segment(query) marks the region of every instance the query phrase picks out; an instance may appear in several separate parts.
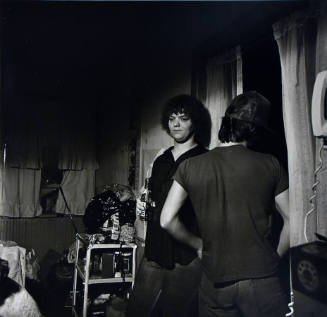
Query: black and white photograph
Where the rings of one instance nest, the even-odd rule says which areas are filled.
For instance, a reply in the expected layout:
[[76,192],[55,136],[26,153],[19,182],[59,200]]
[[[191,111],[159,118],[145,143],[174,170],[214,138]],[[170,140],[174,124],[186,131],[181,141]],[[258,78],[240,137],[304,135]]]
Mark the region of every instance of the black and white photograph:
[[327,2],[323,0],[213,0],[209,1],[155,0],[0,0],[0,317],[327,317]]

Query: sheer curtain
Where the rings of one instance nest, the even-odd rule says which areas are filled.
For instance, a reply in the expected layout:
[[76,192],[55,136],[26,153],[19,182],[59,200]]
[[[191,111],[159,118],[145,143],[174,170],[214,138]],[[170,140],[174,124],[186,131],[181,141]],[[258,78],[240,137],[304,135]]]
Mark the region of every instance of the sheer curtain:
[[207,66],[207,91],[206,106],[210,113],[212,122],[211,139],[209,148],[211,149],[219,145],[218,134],[222,118],[229,103],[233,97],[242,92],[242,63],[240,46],[226,53],[209,60]]
[[39,201],[39,192],[41,180],[41,170],[40,141],[39,136],[41,134],[37,123],[39,119],[36,105],[32,103],[28,104],[23,100],[17,97],[12,104],[8,105],[5,114],[2,110],[1,119],[1,126],[3,134],[1,145],[0,180],[0,216],[17,217],[32,217],[40,215],[42,210]]
[[[42,165],[42,148],[46,145],[55,145],[59,150],[59,157],[58,168],[63,170],[64,176],[61,185],[70,208],[73,214],[83,214],[90,199],[94,196],[95,186],[95,171],[98,167],[95,150],[95,139],[96,123],[95,108],[86,102],[82,103],[75,100],[64,102],[60,100],[33,100],[25,98],[11,100],[10,105],[6,105],[5,116],[1,116],[1,127],[3,131],[0,165],[0,216],[15,217],[33,217],[41,215],[42,211],[40,204],[40,193]],[[61,193],[59,194],[55,210],[60,213],[68,213]]]
[[[95,141],[96,137],[96,117],[94,108],[80,105],[69,105],[65,110],[65,115],[61,118],[60,125],[60,148],[58,168],[63,170],[63,178],[61,184],[62,189],[69,208],[72,214],[79,215],[83,215],[89,202],[94,195],[95,191],[95,172],[98,167],[96,159]],[[55,209],[57,213],[69,213],[63,197],[61,193],[59,193]]]
[[42,211],[39,201],[39,193],[41,178],[41,169],[32,169],[14,168],[1,164],[1,172],[0,179],[1,177],[0,208],[0,216],[15,217],[34,217],[40,215]]
[[[314,73],[311,66],[314,66],[315,48],[313,41],[315,33],[311,33],[313,21],[309,16],[301,12],[297,12],[292,15],[280,21],[273,25],[274,37],[278,44],[281,62],[282,82],[283,114],[286,140],[288,152],[290,208],[291,247],[306,242],[305,235],[308,234],[308,239],[312,239],[315,224],[314,213],[308,214],[311,208],[309,199],[312,194],[312,187],[313,181],[315,144],[312,132],[311,117],[311,103],[312,89],[314,81]],[[307,221],[306,231],[305,229],[305,221]]]
[[70,170],[65,171],[62,179],[61,187],[68,205],[68,208],[67,207],[61,192],[59,192],[58,197],[56,204],[56,212],[65,214],[69,213],[69,208],[72,214],[77,215],[83,215],[88,204],[91,199],[94,195],[95,183],[95,172],[96,171],[92,170],[83,169],[78,171]]

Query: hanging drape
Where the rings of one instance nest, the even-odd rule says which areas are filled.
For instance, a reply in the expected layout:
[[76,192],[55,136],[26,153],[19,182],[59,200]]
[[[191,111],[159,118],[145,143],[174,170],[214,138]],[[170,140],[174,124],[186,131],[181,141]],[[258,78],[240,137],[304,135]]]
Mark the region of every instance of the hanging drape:
[[[6,104],[5,121],[2,116],[1,127],[3,131],[0,166],[0,216],[17,217],[31,217],[38,216],[43,212],[40,203],[40,192],[42,167],[42,149],[49,146],[58,149],[58,168],[63,170],[64,177],[61,185],[63,189],[69,206],[73,214],[82,214],[90,199],[94,196],[95,182],[95,171],[98,167],[95,156],[95,109],[88,104],[74,100],[64,103],[60,100],[38,100],[22,98],[16,100],[11,99],[10,104]],[[62,195],[59,194],[56,206],[56,211],[66,213],[67,209],[62,199]]]
[[86,208],[89,202],[94,195],[95,191],[95,170],[99,167],[96,159],[95,142],[96,120],[94,108],[80,106],[71,106],[65,110],[64,115],[61,119],[61,136],[58,168],[63,170],[63,178],[61,184],[62,189],[65,196],[68,208],[61,193],[59,193],[55,209],[59,213],[67,213],[69,208],[72,214],[79,215],[84,214]]
[[39,192],[41,180],[41,171],[40,142],[40,126],[36,123],[39,119],[39,114],[34,104],[26,104],[23,99],[16,98],[11,105],[6,106],[6,113],[2,112],[1,121],[1,126],[3,134],[1,142],[0,183],[1,190],[0,193],[0,216],[17,217],[32,217],[40,215],[42,210],[39,201]]
[[[327,171],[326,167],[327,161],[327,151],[323,150],[321,158],[323,162],[324,166],[320,171],[318,178],[319,182],[317,194],[317,230],[321,235],[327,236]],[[317,37],[316,58],[316,73],[327,70],[327,4],[325,1],[321,1],[318,19]],[[316,155],[316,165],[319,167],[320,160],[319,155],[319,149],[321,145],[322,140],[316,139],[317,148]]]
[[95,172],[96,171],[92,170],[83,169],[78,171],[68,170],[64,172],[63,179],[61,185],[62,191],[68,204],[68,208],[65,203],[64,198],[60,191],[58,197],[56,204],[56,212],[61,213],[67,214],[70,212],[75,215],[83,215],[88,204],[91,199],[94,195],[95,181]]
[[211,116],[212,125],[211,132],[211,139],[209,148],[211,149],[219,145],[218,134],[222,118],[229,103],[236,95],[242,92],[242,63],[240,46],[228,52],[213,58],[207,62],[207,89],[206,106]]
[[15,217],[32,217],[40,215],[42,210],[39,201],[39,196],[41,177],[41,169],[28,169],[7,167],[2,164],[1,169],[1,181],[0,204],[0,216]]
[[[278,45],[281,63],[282,83],[283,115],[288,155],[289,179],[290,205],[290,215],[291,247],[305,242],[305,236],[307,232],[311,239],[314,231],[315,220],[313,214],[306,216],[312,207],[309,202],[313,182],[314,160],[314,140],[312,132],[311,117],[311,101],[312,89],[314,81],[314,74],[310,66],[314,66],[315,50],[315,46],[312,42],[315,37],[312,26],[312,19],[306,14],[301,12],[297,12],[292,15],[278,22],[273,25],[274,35]],[[306,231],[304,227],[306,220],[307,222]]]

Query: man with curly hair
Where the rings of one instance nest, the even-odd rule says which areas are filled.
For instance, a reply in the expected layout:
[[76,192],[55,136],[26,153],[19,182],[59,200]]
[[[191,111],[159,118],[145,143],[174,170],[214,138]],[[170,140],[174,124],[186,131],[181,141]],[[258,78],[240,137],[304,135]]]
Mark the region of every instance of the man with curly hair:
[[[179,164],[186,159],[206,152],[205,148],[200,144],[205,129],[208,125],[208,113],[200,101],[190,95],[179,95],[169,99],[163,110],[161,120],[162,126],[174,141],[174,145],[168,149],[154,161],[151,178],[152,197],[156,205],[152,211],[152,218],[148,221],[145,244],[145,252],[139,268],[133,290],[128,304],[127,317],[144,317],[149,316],[158,302],[163,317],[184,316],[189,316],[190,305],[197,291],[201,272],[196,252],[188,246],[175,240],[164,230],[160,226],[160,218],[161,210],[172,182],[172,178]],[[191,202],[186,199],[181,210],[181,220],[190,231],[199,234]],[[137,214],[143,213],[145,209],[145,203],[137,199]],[[196,317],[196,309],[193,310]]]

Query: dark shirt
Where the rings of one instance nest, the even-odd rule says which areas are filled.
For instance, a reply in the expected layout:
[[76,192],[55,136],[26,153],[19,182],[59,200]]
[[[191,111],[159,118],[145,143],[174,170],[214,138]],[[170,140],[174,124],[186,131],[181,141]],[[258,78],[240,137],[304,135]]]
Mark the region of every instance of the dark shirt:
[[[195,251],[188,246],[179,242],[173,238],[160,226],[160,215],[166,198],[173,181],[173,176],[179,164],[188,158],[202,154],[208,151],[203,147],[199,145],[184,153],[175,161],[171,151],[173,147],[168,149],[156,159],[153,165],[151,180],[152,198],[155,202],[156,206],[153,211],[152,219],[148,223],[147,228],[145,248],[145,257],[149,260],[154,261],[165,268],[172,269],[176,263],[184,265],[188,264],[197,256]],[[198,227],[193,208],[189,199],[187,199],[182,207],[180,211],[180,219],[191,232],[199,235]]]
[[275,273],[279,262],[279,257],[270,242],[270,235],[271,231],[270,220],[271,215],[275,212],[275,196],[288,189],[288,181],[286,172],[273,156],[252,151],[240,145],[225,147],[218,147],[199,157],[191,158],[180,165],[174,177],[179,184],[186,190],[193,204],[199,224],[203,243],[203,250],[202,265],[207,276],[213,282],[220,283],[244,279],[264,277]]

